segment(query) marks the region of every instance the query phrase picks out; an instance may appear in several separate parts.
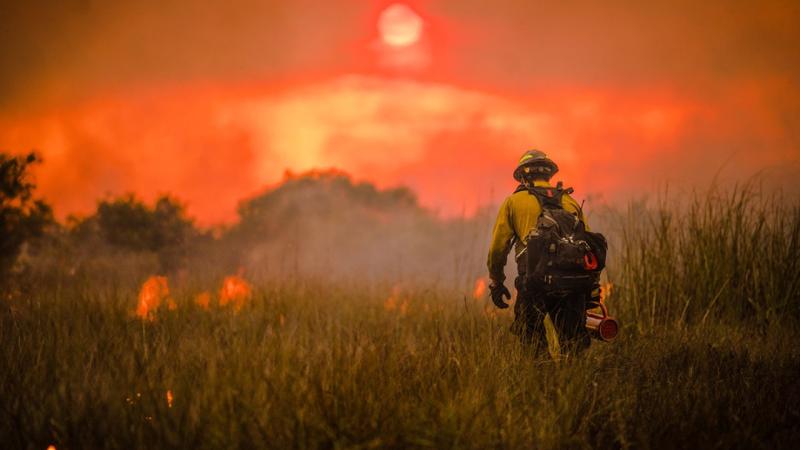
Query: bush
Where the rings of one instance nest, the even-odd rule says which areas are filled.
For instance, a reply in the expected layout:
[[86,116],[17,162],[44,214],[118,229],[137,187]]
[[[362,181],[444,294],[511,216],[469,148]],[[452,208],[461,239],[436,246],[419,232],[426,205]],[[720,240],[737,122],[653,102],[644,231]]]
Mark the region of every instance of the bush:
[[159,197],[151,208],[133,195],[129,194],[117,198],[100,201],[95,214],[82,220],[76,220],[72,225],[72,236],[78,245],[96,240],[96,236],[101,237],[103,243],[108,244],[114,249],[137,253],[150,252],[157,254],[160,273],[166,273],[174,271],[184,266],[189,248],[195,238],[200,234],[186,214],[185,209],[179,202],[167,196]]
[[0,279],[6,278],[15,263],[25,243],[42,235],[47,225],[54,223],[52,210],[44,201],[32,198],[35,186],[30,179],[30,166],[40,161],[36,154],[32,153],[25,156],[11,156],[0,152]]

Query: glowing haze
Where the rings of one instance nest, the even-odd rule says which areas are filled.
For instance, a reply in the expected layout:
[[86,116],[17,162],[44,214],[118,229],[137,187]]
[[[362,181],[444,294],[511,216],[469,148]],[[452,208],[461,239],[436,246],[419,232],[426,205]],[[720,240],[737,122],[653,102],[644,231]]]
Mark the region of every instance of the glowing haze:
[[454,0],[406,2],[262,2],[238,0],[215,7],[180,1],[148,5],[142,2],[63,2],[38,11],[27,7],[4,7],[1,56],[6,69],[0,77],[0,150],[16,152],[38,149],[46,161],[37,174],[41,193],[54,204],[59,215],[90,212],[100,196],[133,191],[148,199],[167,191],[187,202],[191,213],[205,224],[234,220],[237,202],[281,180],[285,172],[334,167],[382,186],[409,185],[425,204],[448,215],[466,213],[501,199],[514,184],[510,175],[518,155],[532,146],[548,151],[563,169],[557,177],[574,186],[580,198],[624,199],[669,183],[705,187],[719,171],[721,180],[741,180],[761,171],[772,182],[796,191],[800,141],[799,8],[795,2],[728,3],[626,2],[538,6],[526,1],[485,2]]
[[410,8],[403,4],[398,3],[389,6],[381,12],[378,21],[378,28],[382,40],[387,44],[392,46],[401,47],[412,45],[418,42],[421,36],[424,23],[420,17]]

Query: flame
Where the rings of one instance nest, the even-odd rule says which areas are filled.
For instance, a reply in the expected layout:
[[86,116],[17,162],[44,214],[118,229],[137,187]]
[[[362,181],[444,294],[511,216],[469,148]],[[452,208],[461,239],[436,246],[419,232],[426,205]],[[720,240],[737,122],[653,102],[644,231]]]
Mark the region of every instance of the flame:
[[479,277],[475,282],[473,293],[473,299],[481,299],[485,295],[487,286],[487,282],[485,277]]
[[207,290],[198,294],[195,298],[195,303],[201,308],[207,310],[209,309],[211,300],[211,295]]
[[47,448],[47,450],[56,450],[56,447],[53,445],[49,445]]
[[172,408],[173,404],[174,398],[173,394],[171,390],[167,390],[166,393],[166,398],[167,404],[169,408]]
[[601,284],[600,297],[600,303],[605,303],[607,299],[611,296],[613,289],[613,284],[609,282],[608,282]]
[[384,302],[384,309],[387,311],[393,311],[397,309],[399,292],[400,291],[399,286],[394,286],[390,295]]
[[225,278],[222,285],[219,296],[219,302],[220,306],[224,306],[230,303],[233,305],[235,311],[239,311],[243,306],[252,296],[252,291],[248,282],[238,275],[232,275]]
[[392,288],[392,294],[385,300],[384,305],[384,309],[387,311],[396,311],[402,316],[408,313],[409,306],[409,302],[408,298],[403,296],[400,286],[397,285]]
[[163,300],[168,300],[170,309],[174,309],[173,306],[177,307],[172,299],[168,299],[169,291],[167,278],[163,276],[150,276],[143,284],[140,290],[138,298],[138,304],[136,310],[136,315],[142,319],[155,320],[155,312]]

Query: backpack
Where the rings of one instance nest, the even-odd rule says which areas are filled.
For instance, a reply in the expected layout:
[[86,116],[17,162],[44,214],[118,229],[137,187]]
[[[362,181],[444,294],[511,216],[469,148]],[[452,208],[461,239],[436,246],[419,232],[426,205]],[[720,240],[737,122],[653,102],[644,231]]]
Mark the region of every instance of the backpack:
[[530,194],[536,196],[542,210],[535,227],[526,238],[526,272],[525,279],[526,287],[534,292],[562,295],[590,291],[599,281],[600,274],[605,266],[607,249],[607,242],[603,234],[587,231],[584,224],[576,214],[564,210],[562,204],[562,195],[573,193],[572,188],[564,189],[560,181],[556,187],[531,187],[527,189]]

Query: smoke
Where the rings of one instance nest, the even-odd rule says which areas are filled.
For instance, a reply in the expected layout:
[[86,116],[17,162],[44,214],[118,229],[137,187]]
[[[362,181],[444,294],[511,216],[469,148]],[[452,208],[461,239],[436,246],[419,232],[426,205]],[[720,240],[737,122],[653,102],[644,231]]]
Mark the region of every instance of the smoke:
[[92,0],[34,0],[30,2],[4,2],[0,8],[0,58],[5,69],[0,76],[0,108],[11,112],[47,109],[60,105],[158,87],[173,87],[191,83],[213,83],[269,78],[294,77],[299,70],[322,65],[326,71],[339,64],[342,44],[359,36],[354,28],[341,25],[353,21],[354,5],[304,0],[289,2],[276,1],[236,0],[223,4],[182,0],[97,2]]
[[793,56],[800,53],[800,30],[796,26],[800,13],[800,4],[790,0],[775,0],[760,2],[738,2],[712,1],[699,3],[686,0],[640,2],[633,0],[622,0],[600,3],[585,0],[547,3],[512,0],[494,1],[491,7],[477,0],[435,2],[430,5],[432,13],[446,17],[456,26],[460,39],[453,47],[455,70],[468,75],[469,79],[503,86],[516,92],[528,90],[531,85],[570,85],[638,88],[671,87],[702,96],[709,90],[731,81],[797,80],[800,73],[800,62]]
[[549,152],[563,170],[557,177],[574,186],[580,195],[615,201],[655,189],[667,181],[686,186],[708,184],[720,168],[730,180],[744,179],[765,168],[780,167],[792,174],[798,157],[792,138],[765,106],[763,97],[749,95],[747,86],[733,88],[712,104],[678,96],[670,91],[552,91],[511,100],[490,93],[438,83],[359,76],[345,76],[276,93],[259,87],[243,92],[197,88],[156,95],[94,103],[80,109],[36,119],[8,123],[0,137],[14,149],[35,141],[46,159],[38,178],[42,194],[55,204],[57,213],[90,212],[99,196],[134,191],[149,199],[168,191],[187,201],[192,214],[205,224],[233,220],[237,201],[281,180],[286,170],[301,172],[320,167],[336,167],[383,187],[407,185],[419,194],[422,204],[449,216],[474,213],[481,205],[499,202],[514,185],[510,175],[519,152],[534,145]]
[[488,216],[468,220],[442,221],[419,205],[414,195],[406,189],[376,189],[372,183],[358,183],[339,171],[317,171],[298,175],[290,175],[279,185],[243,202],[239,209],[239,220],[219,241],[219,252],[235,259],[229,265],[243,268],[248,275],[261,279],[286,279],[351,280],[357,282],[368,280],[398,281],[423,280],[444,283],[449,287],[469,285],[483,270],[485,238],[489,224]]
[[378,6],[351,2],[261,2],[237,0],[222,7],[184,1],[99,3],[78,0],[3,6],[0,56],[4,60],[0,97],[0,149],[18,152],[38,148],[46,159],[38,175],[40,190],[60,215],[91,212],[98,197],[132,191],[149,199],[168,191],[183,199],[202,224],[234,221],[237,201],[278,183],[287,169],[296,172],[334,166],[383,188],[402,185],[417,191],[421,204],[449,217],[474,213],[483,205],[499,202],[513,186],[510,174],[518,154],[534,146],[549,152],[562,168],[558,178],[575,187],[579,197],[617,202],[670,183],[687,188],[716,181],[738,181],[762,172],[768,181],[796,191],[800,160],[800,71],[795,55],[800,52],[797,3],[777,1],[756,4],[617,2],[606,4],[535,5],[529,2],[503,1],[489,8],[481,1],[412,2],[425,18],[425,35],[433,50],[431,66],[414,76],[384,69],[370,44]]

